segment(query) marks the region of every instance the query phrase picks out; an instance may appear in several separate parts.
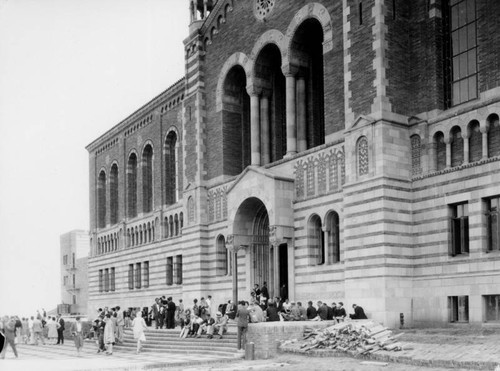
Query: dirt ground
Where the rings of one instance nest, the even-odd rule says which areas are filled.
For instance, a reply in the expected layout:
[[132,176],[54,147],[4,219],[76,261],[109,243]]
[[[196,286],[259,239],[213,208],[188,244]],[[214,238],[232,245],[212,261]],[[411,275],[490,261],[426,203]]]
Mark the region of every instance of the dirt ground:
[[[153,370],[178,371],[248,371],[273,371],[277,370],[292,371],[314,371],[318,370],[353,371],[450,371],[450,368],[430,368],[403,364],[391,363],[384,365],[384,363],[378,362],[382,365],[368,364],[362,364],[367,361],[346,357],[339,357],[335,358],[329,357],[311,357],[289,354],[285,354],[269,360],[245,361],[240,361],[217,363],[205,366],[200,366],[177,368],[161,368]],[[457,371],[467,371],[464,369],[453,369]]]

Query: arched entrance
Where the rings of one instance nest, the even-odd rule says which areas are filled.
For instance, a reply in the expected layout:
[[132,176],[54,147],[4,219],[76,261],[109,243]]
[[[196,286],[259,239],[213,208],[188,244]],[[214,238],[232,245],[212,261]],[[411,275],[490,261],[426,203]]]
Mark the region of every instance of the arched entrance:
[[286,245],[273,247],[270,243],[269,234],[269,216],[267,208],[261,200],[255,197],[251,197],[242,202],[235,215],[233,227],[233,244],[236,249],[243,249],[245,253],[237,253],[236,258],[240,259],[244,257],[245,261],[245,293],[242,297],[247,297],[249,291],[257,284],[261,286],[266,283],[271,297],[280,295],[280,289],[284,284],[288,289],[288,277]]

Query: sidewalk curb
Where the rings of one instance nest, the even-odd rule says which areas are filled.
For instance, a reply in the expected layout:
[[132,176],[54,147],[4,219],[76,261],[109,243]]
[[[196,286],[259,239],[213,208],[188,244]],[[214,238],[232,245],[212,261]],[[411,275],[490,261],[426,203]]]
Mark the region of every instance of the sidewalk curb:
[[326,349],[315,349],[307,351],[300,349],[294,349],[285,347],[278,347],[278,353],[283,354],[290,353],[303,355],[311,357],[347,357],[365,360],[371,360],[404,364],[418,366],[452,368],[462,368],[476,370],[494,370],[499,363],[490,361],[479,361],[475,362],[471,361],[462,361],[439,359],[423,359],[413,358],[409,356],[392,354],[378,354],[362,355],[352,352],[344,352]]

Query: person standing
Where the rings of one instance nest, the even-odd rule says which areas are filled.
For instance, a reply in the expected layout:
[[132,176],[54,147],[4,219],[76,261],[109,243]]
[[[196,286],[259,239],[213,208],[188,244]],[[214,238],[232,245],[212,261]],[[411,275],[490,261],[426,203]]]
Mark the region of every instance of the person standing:
[[138,312],[137,315],[132,322],[132,326],[134,337],[137,341],[137,354],[139,354],[142,347],[141,342],[146,341],[146,336],[145,338],[144,330],[147,329],[146,323],[142,317],[141,312]]
[[38,315],[37,318],[33,320],[33,333],[34,345],[38,345],[39,340],[41,341],[43,345],[45,345],[45,341],[43,335],[43,328],[41,319],[38,318]]
[[28,318],[23,318],[22,321],[22,339],[24,344],[28,344],[30,337],[30,333],[29,322]]
[[263,297],[267,299],[265,300],[269,299],[269,292],[267,286],[267,282],[264,282],[260,293],[262,298]]
[[169,329],[174,329],[175,327],[175,316],[176,306],[174,302],[173,301],[172,297],[168,297],[167,302],[167,306],[166,315],[167,321],[166,328]]
[[65,322],[59,313],[58,317],[58,321],[57,321],[60,326],[57,330],[58,334],[57,345],[61,344],[62,346],[64,343],[64,338]]
[[240,301],[238,307],[236,315],[237,321],[237,346],[238,350],[244,349],[246,342],[246,334],[250,317],[250,314],[243,301]]
[[3,320],[3,333],[5,337],[5,344],[0,356],[1,359],[5,359],[5,355],[7,351],[7,345],[10,345],[14,353],[16,358],[18,358],[18,355],[15,342],[16,334],[16,321],[14,317],[9,318],[8,316],[5,316]]
[[117,316],[116,327],[117,343],[118,341],[121,345],[123,342],[124,326],[125,324],[124,311],[121,311],[119,306],[117,306],[116,309]]
[[56,321],[55,317],[48,317],[47,327],[48,329],[48,336],[49,344],[54,345],[56,344],[56,340],[58,337],[58,330],[60,326],[59,325]]
[[155,302],[152,306],[152,312],[153,318],[155,322],[155,328],[157,329],[161,328],[160,321],[160,307],[161,307],[159,298],[157,298],[156,297]]
[[75,346],[77,350],[77,355],[80,356],[80,352],[82,347],[83,347],[83,326],[80,320],[80,319],[79,315],[75,318],[76,320],[71,326],[70,330],[72,334],[74,337]]
[[29,339],[29,344],[33,345],[34,343],[34,329],[33,331],[34,316],[31,316],[29,320],[28,321]]
[[112,355],[113,351],[113,345],[115,342],[115,329],[114,322],[111,316],[111,312],[108,312],[105,317],[104,321],[105,324],[103,338],[104,336],[104,343],[106,347],[106,354],[108,355]]

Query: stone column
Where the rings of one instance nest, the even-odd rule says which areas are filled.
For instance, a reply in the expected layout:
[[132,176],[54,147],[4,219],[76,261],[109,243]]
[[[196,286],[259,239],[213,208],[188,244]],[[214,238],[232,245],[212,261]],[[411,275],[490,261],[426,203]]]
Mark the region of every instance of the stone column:
[[437,152],[436,147],[437,149],[437,144],[435,141],[431,141],[429,144],[428,169],[429,172],[433,172],[436,171],[437,167]]
[[470,153],[469,146],[469,135],[466,133],[462,133],[463,143],[464,143],[463,160],[463,164],[468,164],[469,162],[469,151]]
[[260,100],[260,105],[261,137],[262,166],[270,163],[270,138],[269,115],[269,96],[263,95]]
[[480,127],[480,131],[482,134],[482,160],[484,160],[488,158],[488,135],[487,128],[482,126]]
[[260,149],[260,119],[259,96],[255,92],[250,95],[251,122],[251,165],[260,166],[261,162]]
[[306,85],[305,78],[302,76],[298,77],[296,82],[297,96],[297,134],[297,144],[298,152],[302,152],[307,150],[307,145],[306,122]]
[[451,138],[444,138],[444,139],[446,146],[446,168],[450,168],[451,166]]
[[286,157],[289,157],[297,153],[296,123],[296,83],[295,76],[290,73],[286,75],[286,118],[287,142],[287,150]]

